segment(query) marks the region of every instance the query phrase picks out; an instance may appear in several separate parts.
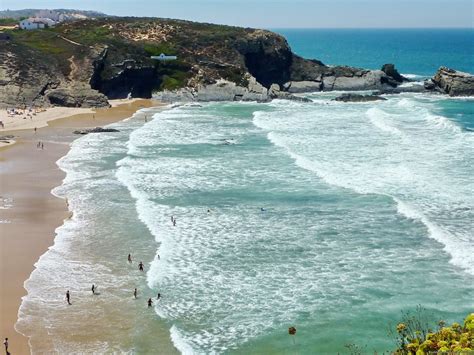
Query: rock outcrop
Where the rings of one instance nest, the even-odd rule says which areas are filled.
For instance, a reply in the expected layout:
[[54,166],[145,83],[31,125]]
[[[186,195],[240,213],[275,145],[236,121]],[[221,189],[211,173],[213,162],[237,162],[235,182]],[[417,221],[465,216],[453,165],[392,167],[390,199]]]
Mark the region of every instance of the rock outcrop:
[[345,93],[333,99],[334,101],[349,102],[365,102],[382,101],[386,100],[386,99],[380,96],[372,94],[373,95],[364,95],[349,93]]
[[186,102],[199,101],[203,102],[220,101],[246,101],[267,102],[273,99],[284,99],[298,101],[310,102],[311,100],[293,95],[287,92],[280,90],[279,84],[272,84],[269,89],[266,88],[257,82],[255,78],[251,77],[248,80],[248,87],[243,87],[236,84],[236,83],[221,79],[215,83],[207,85],[201,85],[196,88],[184,88],[172,91],[166,90],[155,93],[152,97],[158,100],[166,102]]
[[[270,31],[156,18],[127,18],[113,17],[67,23],[58,26],[52,31],[35,31],[35,37],[28,36],[28,31],[11,31],[11,39],[3,42],[0,48],[0,107],[37,104],[82,107],[100,107],[108,105],[107,99],[134,97],[149,98],[153,96],[164,100],[195,101],[220,101],[225,100],[266,101],[277,98],[296,100],[305,100],[292,94],[315,91],[348,90],[383,90],[397,87],[401,81],[398,73],[392,65],[385,65],[383,70],[369,70],[344,66],[331,67],[317,60],[304,59],[294,54],[284,37]],[[178,60],[162,63],[150,58],[161,53],[177,55]]]
[[45,94],[51,104],[58,106],[71,107],[106,107],[110,106],[105,95],[97,91],[85,86],[75,86],[71,87],[66,87],[48,90]]
[[384,64],[381,69],[386,75],[392,78],[395,82],[399,83],[411,81],[409,79],[401,75],[396,68],[394,64]]
[[85,135],[91,133],[98,133],[115,132],[119,132],[119,130],[111,128],[109,128],[95,127],[95,128],[79,130],[74,131],[73,134],[81,135]]
[[[396,87],[403,81],[398,81],[397,70],[389,64],[384,66],[387,72],[380,70],[369,70],[345,66],[340,66],[330,67],[317,60],[306,60],[295,55],[291,69],[291,77],[292,81],[285,83],[283,87],[290,93],[298,93],[322,91],[345,90],[382,90]],[[390,76],[395,74],[395,77]]]
[[431,80],[441,92],[448,94],[450,96],[474,96],[474,76],[470,74],[462,72],[457,71],[446,67],[440,67],[435,75]]

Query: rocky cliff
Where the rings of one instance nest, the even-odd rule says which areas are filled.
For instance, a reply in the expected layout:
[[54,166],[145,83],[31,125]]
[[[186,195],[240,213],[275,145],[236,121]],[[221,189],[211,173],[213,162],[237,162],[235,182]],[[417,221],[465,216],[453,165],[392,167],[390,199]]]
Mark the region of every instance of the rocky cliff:
[[[395,87],[401,82],[392,69],[374,71],[343,66],[329,67],[316,60],[306,60],[293,53],[284,37],[269,31],[164,19],[136,18],[102,18],[65,24],[52,29],[31,31],[12,30],[8,32],[8,39],[0,41],[0,106],[14,106],[20,103],[28,104],[76,106],[107,106],[107,99],[124,98],[128,96],[148,98],[154,96],[164,99],[175,100],[180,98],[192,100],[248,100],[267,101],[275,97],[295,99],[292,94],[305,91],[390,89]],[[150,58],[161,53],[178,56],[178,60],[164,63],[160,63]]]
[[474,95],[474,76],[470,74],[458,71],[444,67],[440,67],[434,77],[430,80],[434,84],[434,88],[430,83],[424,86],[429,86],[433,89],[437,88],[438,90],[451,96],[470,96]]

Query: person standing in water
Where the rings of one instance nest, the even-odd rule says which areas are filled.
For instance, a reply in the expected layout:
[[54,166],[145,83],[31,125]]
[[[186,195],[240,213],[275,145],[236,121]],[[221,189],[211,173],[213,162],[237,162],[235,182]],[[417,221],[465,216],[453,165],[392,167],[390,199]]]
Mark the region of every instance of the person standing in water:
[[130,252],[128,255],[128,261],[131,265],[132,261],[132,258]]
[[68,305],[71,305],[70,298],[70,292],[68,289],[66,293],[66,298]]
[[9,355],[10,354],[8,350],[9,343],[8,342],[8,338],[5,338],[4,342],[3,343],[5,347],[5,351],[7,355]]
[[94,284],[93,284],[91,288],[92,294],[95,295],[95,292],[96,288]]
[[143,262],[140,262],[139,265],[139,269],[140,271],[144,271],[144,267]]
[[173,226],[176,226],[176,218],[174,218],[173,221]]
[[147,304],[148,302],[148,307],[152,307],[153,303],[152,299],[150,298],[149,297]]
[[134,298],[137,299],[137,287],[136,289],[135,287],[134,291],[133,295],[134,293]]
[[157,299],[158,301],[161,297],[161,293],[158,293],[157,295]]

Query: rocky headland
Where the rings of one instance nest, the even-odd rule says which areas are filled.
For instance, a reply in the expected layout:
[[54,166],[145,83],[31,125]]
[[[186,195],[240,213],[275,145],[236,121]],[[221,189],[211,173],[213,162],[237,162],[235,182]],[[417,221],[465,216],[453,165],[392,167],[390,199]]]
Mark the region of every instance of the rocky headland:
[[[307,92],[341,90],[347,91],[362,90],[376,90],[381,93],[394,93],[413,90],[408,87],[400,87],[407,79],[400,75],[393,64],[386,64],[379,70],[370,70],[345,66],[328,66],[317,60],[308,60],[294,54],[284,37],[270,31],[165,19],[137,18],[113,18],[89,19],[61,25],[50,29],[29,31],[9,30],[0,42],[0,108],[24,105],[83,107],[108,107],[108,100],[131,97],[156,98],[165,101],[268,101],[276,98],[298,100],[306,100],[294,94]],[[417,91],[437,91],[451,95],[472,95],[474,88],[472,76],[442,68],[426,86],[418,85]],[[178,56],[176,61],[160,62],[151,58],[162,53]]]

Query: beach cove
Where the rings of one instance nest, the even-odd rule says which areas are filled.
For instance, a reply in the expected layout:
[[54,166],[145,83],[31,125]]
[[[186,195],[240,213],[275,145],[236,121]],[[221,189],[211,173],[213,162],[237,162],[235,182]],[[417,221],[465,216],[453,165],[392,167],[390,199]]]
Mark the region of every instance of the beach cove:
[[[158,104],[148,100],[138,100],[116,100],[111,102],[113,107],[109,109],[81,109],[53,108],[39,114],[33,121],[17,119],[17,123],[4,120],[6,127],[0,134],[15,136],[16,143],[0,148],[1,192],[2,203],[0,228],[1,272],[0,278],[1,284],[1,332],[9,337],[11,351],[22,354],[29,353],[27,339],[14,330],[21,298],[26,292],[23,286],[38,259],[53,243],[56,228],[71,215],[65,200],[50,193],[53,188],[60,185],[65,173],[56,166],[56,161],[67,153],[71,142],[80,136],[72,134],[73,130],[89,127],[103,126],[132,116],[137,110]],[[38,140],[44,143],[44,150],[37,147]],[[35,134],[34,127],[38,128]]]
[[[30,336],[33,351],[144,352],[157,348],[163,352],[202,353],[343,353],[348,342],[382,351],[394,349],[385,329],[398,321],[402,310],[413,309],[421,304],[437,317],[453,322],[472,310],[472,259],[469,230],[471,200],[467,148],[472,145],[472,115],[460,115],[472,105],[472,99],[402,93],[377,103],[347,103],[332,101],[339,93],[308,93],[311,103],[290,103],[279,99],[267,104],[230,102],[176,105],[156,114],[148,122],[132,119],[112,125],[121,132],[87,136],[74,142],[68,154],[57,163],[67,174],[63,184],[54,189],[54,194],[67,198],[74,216],[57,229],[56,244],[41,257],[25,286],[29,292],[21,306],[17,329]],[[287,335],[289,324],[298,328],[295,345]],[[70,289],[72,306],[66,304],[63,290]],[[101,296],[91,295],[91,284],[97,285]],[[138,262],[144,262],[145,274],[137,270]],[[149,297],[155,301],[151,310],[145,303]],[[131,252],[134,264],[130,265],[125,258]],[[133,298],[133,288],[138,288],[138,299]]]

